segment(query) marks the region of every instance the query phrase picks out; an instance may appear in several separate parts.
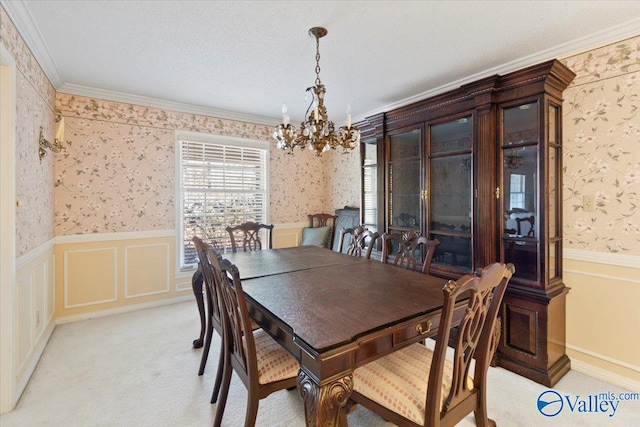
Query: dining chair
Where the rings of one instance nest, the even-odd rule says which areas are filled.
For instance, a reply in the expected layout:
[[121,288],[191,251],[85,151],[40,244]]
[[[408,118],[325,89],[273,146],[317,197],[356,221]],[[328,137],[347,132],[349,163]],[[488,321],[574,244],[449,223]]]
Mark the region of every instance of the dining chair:
[[[508,282],[515,270],[512,264],[495,263],[470,275],[463,276],[457,281],[449,281],[443,286],[444,303],[438,326],[437,337],[434,349],[415,343],[356,369],[353,373],[354,388],[350,398],[352,403],[359,403],[398,426],[453,426],[474,411],[476,425],[482,427],[495,426],[495,422],[488,418],[486,393],[488,367],[499,341],[499,331],[496,327],[497,314]],[[454,340],[452,362],[446,356],[451,328],[456,317],[461,318]],[[473,377],[469,376],[474,358]],[[462,308],[455,309],[457,304],[464,303]]]
[[402,233],[384,233],[382,236],[382,262],[387,263],[391,262],[395,265],[416,271],[418,267],[423,274],[429,274],[430,269],[434,254],[437,247],[440,243],[437,239],[430,240],[414,231]]
[[[521,218],[516,216],[515,220],[517,225],[517,234],[520,236],[533,237],[535,232],[535,216],[531,215],[532,216]],[[522,225],[523,222],[527,223],[524,228]]]
[[192,239],[196,248],[199,264],[198,268],[202,275],[205,287],[207,311],[206,334],[199,368],[198,375],[203,375],[207,362],[214,330],[220,335],[221,341],[216,377],[212,397],[212,403],[216,403],[221,385],[223,371],[224,357],[224,336],[222,322],[222,313],[219,299],[214,280],[214,272],[210,260],[218,256],[212,246],[209,246],[196,236]]
[[361,225],[350,228],[343,228],[340,233],[340,244],[338,252],[343,252],[344,243],[347,236],[349,236],[348,243],[346,250],[346,254],[351,256],[362,257],[363,250],[366,249],[364,259],[370,259],[372,251],[379,236],[379,232],[374,232]]
[[302,245],[313,245],[330,248],[334,239],[336,222],[339,216],[326,213],[319,213],[317,214],[308,214],[309,226],[302,229]]
[[249,221],[233,226],[225,227],[230,237],[232,252],[236,253],[239,245],[236,239],[237,237],[242,244],[242,248],[244,252],[258,250],[262,249],[262,242],[259,234],[264,230],[267,232],[267,248],[272,249],[272,233],[274,226],[273,224],[266,224]]
[[222,301],[225,350],[225,358],[221,391],[214,422],[214,427],[219,427],[222,420],[230,386],[232,373],[234,370],[247,389],[248,393],[245,421],[245,427],[255,426],[259,401],[275,391],[295,388],[300,365],[297,360],[267,333],[262,329],[252,330],[252,323],[249,317],[246,301],[237,267],[225,259],[217,258],[211,260]]

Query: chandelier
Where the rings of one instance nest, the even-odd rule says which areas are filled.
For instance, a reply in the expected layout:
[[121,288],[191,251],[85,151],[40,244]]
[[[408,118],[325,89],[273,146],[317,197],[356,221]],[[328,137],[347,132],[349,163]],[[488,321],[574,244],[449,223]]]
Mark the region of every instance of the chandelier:
[[517,169],[521,166],[523,162],[523,158],[518,154],[517,149],[512,149],[511,154],[506,156],[505,160],[505,164],[507,168],[512,169]]
[[276,148],[284,150],[289,154],[293,154],[294,147],[307,148],[313,151],[319,156],[324,152],[341,147],[344,153],[354,148],[360,143],[360,132],[356,127],[351,125],[351,116],[350,107],[347,108],[347,125],[336,130],[333,122],[328,119],[326,108],[324,104],[324,98],[326,90],[320,79],[320,66],[319,39],[327,34],[327,29],[319,27],[309,29],[309,34],[316,38],[316,77],[314,86],[307,88],[304,96],[307,101],[311,94],[311,100],[306,112],[306,120],[302,122],[298,130],[291,124],[285,103],[282,108],[283,122],[276,127],[273,135],[276,140]]

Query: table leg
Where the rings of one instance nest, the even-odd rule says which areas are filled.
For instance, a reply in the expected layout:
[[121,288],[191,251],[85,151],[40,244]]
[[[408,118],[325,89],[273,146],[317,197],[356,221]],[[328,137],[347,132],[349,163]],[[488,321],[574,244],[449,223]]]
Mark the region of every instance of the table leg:
[[353,388],[353,376],[350,374],[340,378],[321,386],[316,383],[312,377],[311,377],[301,369],[297,378],[297,383],[299,391],[304,401],[305,409],[306,425],[309,427],[346,427],[346,417],[340,422],[341,408],[346,404]]
[[205,317],[204,302],[202,289],[203,281],[203,276],[199,265],[197,270],[194,274],[192,278],[192,288],[196,301],[199,313],[201,326],[199,338],[193,341],[193,348],[201,348],[203,345],[206,326]]

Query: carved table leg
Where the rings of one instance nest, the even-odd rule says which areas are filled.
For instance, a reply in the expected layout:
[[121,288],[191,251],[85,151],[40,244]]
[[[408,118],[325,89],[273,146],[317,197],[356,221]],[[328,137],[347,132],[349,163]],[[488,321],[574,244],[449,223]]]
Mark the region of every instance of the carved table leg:
[[203,294],[202,290],[203,280],[203,275],[198,264],[198,270],[194,274],[192,278],[192,288],[196,301],[199,313],[201,326],[199,338],[193,341],[193,348],[201,348],[203,345],[206,326],[205,318],[205,314]]
[[349,374],[324,385],[320,386],[308,375],[301,369],[299,372],[297,379],[298,388],[303,399],[305,407],[306,425],[309,427],[337,427],[342,425],[346,427],[346,420],[343,418],[343,424],[340,424],[340,420],[341,407],[345,405],[353,389],[353,376]]

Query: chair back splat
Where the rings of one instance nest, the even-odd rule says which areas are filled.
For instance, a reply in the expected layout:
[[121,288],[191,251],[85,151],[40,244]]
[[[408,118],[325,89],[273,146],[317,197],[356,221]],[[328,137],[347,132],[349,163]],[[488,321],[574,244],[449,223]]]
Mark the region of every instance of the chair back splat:
[[[448,281],[443,288],[444,303],[439,323],[433,351],[417,342],[358,368],[354,372],[354,389],[349,399],[370,409],[389,421],[399,426],[454,426],[473,411],[477,425],[482,427],[495,426],[495,421],[488,419],[486,393],[488,368],[499,340],[497,316],[508,283],[515,270],[512,264],[494,263],[472,275],[463,276],[457,281]],[[446,355],[452,327],[458,327],[453,341],[453,361],[447,360]],[[472,378],[470,370],[475,358],[475,366]]]
[[402,233],[384,233],[382,236],[382,244],[383,248],[382,257],[382,262],[387,263],[392,262],[394,265],[413,270],[418,270],[425,274],[429,274],[430,268],[436,248],[441,243],[436,239],[430,240],[414,231]]
[[[464,400],[477,398],[481,403],[476,409],[476,425],[482,425],[478,418],[486,418],[486,384],[488,368],[498,343],[494,338],[497,316],[508,282],[515,270],[513,264],[507,265],[496,263],[485,269],[477,271],[475,275],[464,276],[457,281],[450,281],[445,284],[443,291],[445,301],[440,323],[449,326],[438,330],[425,406],[427,414],[432,416],[432,420],[426,419],[425,425],[440,425],[441,418],[457,418],[464,410]],[[457,329],[454,345],[453,373],[449,393],[444,401],[441,402],[443,382],[442,372],[445,364],[447,347],[454,319],[455,303],[467,295],[469,296],[465,311]],[[472,387],[469,381],[471,364],[472,359],[476,359]]]
[[243,252],[259,250],[263,249],[263,244],[259,234],[264,230],[268,234],[267,241],[267,249],[272,249],[272,233],[274,226],[273,224],[264,224],[250,221],[234,226],[225,227],[230,237],[232,252],[236,254],[239,245],[235,238],[238,238],[242,245]]
[[372,251],[379,236],[379,232],[373,232],[361,225],[351,228],[343,228],[340,233],[340,244],[338,252],[343,252],[343,247],[346,236],[350,236],[349,242],[347,246],[346,253],[348,255],[359,257],[363,257],[363,252],[366,248],[364,259],[370,259]]

